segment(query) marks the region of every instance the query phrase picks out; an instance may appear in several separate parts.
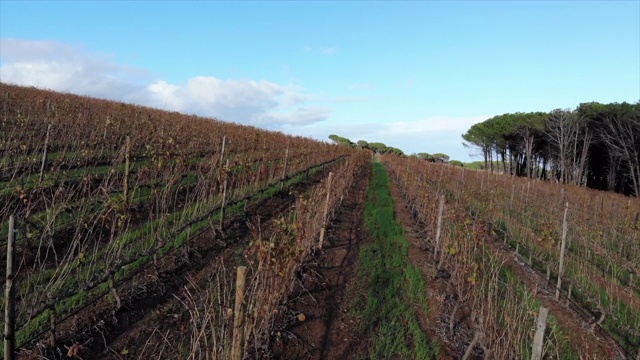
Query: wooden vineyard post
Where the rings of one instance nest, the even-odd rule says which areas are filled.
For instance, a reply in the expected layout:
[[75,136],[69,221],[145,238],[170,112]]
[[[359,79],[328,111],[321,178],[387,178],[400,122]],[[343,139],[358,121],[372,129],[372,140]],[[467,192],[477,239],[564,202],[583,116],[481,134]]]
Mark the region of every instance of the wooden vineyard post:
[[511,198],[510,196],[509,210],[511,211],[512,209],[514,196],[515,190],[515,183],[513,183],[512,185]]
[[550,278],[551,273],[549,264],[547,264],[546,275],[547,287],[549,286]]
[[117,290],[114,276],[112,274],[109,278],[109,284],[110,290],[114,299],[116,302],[116,310],[120,310],[121,306],[121,300],[117,292]]
[[15,322],[15,298],[14,277],[14,271],[15,269],[13,261],[14,253],[15,231],[15,219],[12,214],[9,219],[9,224],[7,248],[6,280],[5,297],[5,315],[4,338],[4,358],[7,360],[14,360],[15,336],[14,332]]
[[286,173],[288,162],[288,160],[289,148],[287,143],[287,147],[285,153],[285,160],[282,174],[281,179],[281,184],[280,189],[282,190],[284,186],[284,182],[286,177]]
[[51,305],[50,307],[51,315],[50,320],[50,324],[48,338],[49,346],[53,348],[56,344],[56,339],[55,332],[57,320],[57,314],[56,310],[55,305]]
[[324,209],[323,215],[322,226],[320,232],[319,244],[319,248],[322,249],[326,230],[327,223],[327,219],[329,203],[330,194],[332,182],[333,173],[331,172],[330,171],[328,178],[327,192]]
[[39,183],[41,183],[43,178],[44,170],[46,163],[47,156],[48,150],[48,146],[50,131],[52,125],[50,123],[47,128],[47,129],[44,146],[42,158],[40,171],[39,178]]
[[225,207],[226,203],[227,185],[227,179],[225,179],[223,185],[223,195],[221,207],[220,224],[221,231],[222,230],[224,230]]
[[441,236],[442,216],[443,216],[444,206],[444,199],[445,201],[444,195],[441,195],[440,199],[439,208],[439,213],[437,223],[437,227],[435,240],[434,253],[434,261],[437,260],[437,256],[439,244]]
[[226,135],[223,136],[221,151],[220,162],[219,161],[220,167],[223,163],[224,159],[224,155],[226,143]]
[[246,272],[247,270],[246,266],[239,266],[237,269],[236,288],[233,333],[232,343],[231,360],[238,360],[242,359],[243,352],[242,349],[243,331],[244,323],[244,312],[242,306],[245,293],[246,277]]
[[129,185],[130,151],[130,137],[128,136],[126,137],[125,154],[125,169],[123,189],[123,197],[125,205],[128,205],[128,191]]
[[536,332],[534,338],[531,360],[540,360],[542,357],[542,353],[544,341],[544,334],[546,329],[546,325],[548,313],[548,308],[541,306],[539,312],[536,327]]
[[488,209],[490,213],[492,212],[493,208],[494,191],[492,188],[489,193],[490,195],[490,200],[489,209]]
[[563,220],[562,236],[561,243],[561,250],[560,254],[558,275],[556,291],[555,298],[557,302],[559,299],[560,291],[563,272],[564,260],[564,256],[566,244],[566,240],[568,227],[567,223],[568,205],[569,207],[568,201],[565,205],[565,208]]

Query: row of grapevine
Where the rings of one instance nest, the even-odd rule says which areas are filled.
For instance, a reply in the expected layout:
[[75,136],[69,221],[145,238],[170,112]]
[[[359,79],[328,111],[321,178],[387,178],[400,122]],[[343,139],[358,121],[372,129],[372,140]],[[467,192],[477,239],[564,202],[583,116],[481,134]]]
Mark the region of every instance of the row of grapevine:
[[[272,326],[281,304],[285,302],[298,278],[299,269],[316,257],[320,244],[319,236],[323,225],[323,212],[317,210],[326,207],[330,222],[333,211],[341,205],[343,198],[347,196],[354,181],[368,164],[369,154],[361,151],[333,168],[332,174],[313,186],[295,193],[295,201],[286,211],[270,220],[253,222],[252,233],[248,239],[220,253],[212,265],[191,274],[188,278],[188,282],[163,305],[153,311],[153,317],[157,322],[145,323],[133,342],[109,344],[113,351],[126,352],[130,358],[181,358],[185,359],[206,358],[227,358],[239,348],[238,358],[260,358],[264,356],[273,337]],[[238,300],[235,284],[235,266],[247,267],[244,296]],[[296,322],[301,314],[291,314]],[[242,317],[238,323],[234,311]],[[161,332],[148,327],[163,328]]]
[[[534,181],[445,165],[426,163],[418,159],[404,159],[387,156],[385,162],[402,189],[407,205],[425,233],[425,247],[439,252],[437,266],[451,272],[450,283],[455,300],[451,316],[462,307],[468,306],[475,316],[473,320],[474,332],[483,335],[481,343],[493,358],[529,358],[531,349],[528,332],[535,320],[539,303],[536,288],[528,287],[490,245],[500,239],[530,266],[555,284],[560,272],[562,290],[590,314],[583,320],[595,327],[600,325],[623,346],[621,350],[635,354],[640,346],[637,330],[640,326],[640,304],[637,291],[637,280],[633,275],[638,265],[638,232],[636,214],[640,209],[638,201],[615,194],[598,192],[546,182]],[[555,325],[547,338],[555,341],[550,351],[564,358],[575,356],[594,356],[581,348],[572,349],[568,342],[572,330]],[[564,259],[564,272],[559,269],[561,235],[565,205],[569,202],[567,249]],[[437,220],[441,197],[445,205],[440,227]],[[438,228],[441,228],[440,242],[436,241]],[[557,323],[552,311],[551,323]]]
[[[9,215],[15,215],[19,221],[16,243],[16,264],[18,345],[48,326],[51,319],[62,318],[113,288],[143,267],[157,263],[158,259],[187,241],[195,233],[214,224],[223,230],[225,210],[227,214],[240,213],[246,204],[267,198],[285,186],[299,181],[313,171],[351,155],[353,150],[254,128],[119,103],[2,84],[0,88],[0,211],[1,231],[6,234]],[[1,271],[4,278],[5,265],[3,256]],[[0,248],[6,249],[6,242],[0,242]]]
[[[276,224],[279,228],[272,236],[255,239],[252,246],[246,250],[245,256],[249,261],[252,277],[249,287],[249,297],[245,299],[248,311],[249,321],[245,330],[246,337],[244,348],[251,357],[258,357],[257,353],[268,343],[277,309],[293,290],[296,283],[296,275],[301,266],[312,258],[313,252],[321,247],[323,229],[328,223],[355,181],[364,171],[363,167],[370,166],[370,152],[359,152],[332,174],[333,176],[324,180],[304,194],[298,195],[293,209],[288,218]],[[328,219],[323,219],[324,213],[319,209],[328,209]]]

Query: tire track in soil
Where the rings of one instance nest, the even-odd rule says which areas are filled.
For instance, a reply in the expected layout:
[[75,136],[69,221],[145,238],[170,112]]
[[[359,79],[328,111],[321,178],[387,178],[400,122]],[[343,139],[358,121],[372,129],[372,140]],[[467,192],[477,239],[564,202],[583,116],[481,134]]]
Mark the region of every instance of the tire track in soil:
[[[234,254],[246,243],[250,240],[251,233],[247,222],[259,222],[264,224],[282,214],[295,202],[295,193],[304,191],[317,183],[327,175],[332,167],[328,167],[299,184],[292,186],[290,191],[248,206],[244,214],[226,221],[224,234],[212,229],[191,240],[182,252],[178,251],[160,260],[161,264],[157,273],[151,265],[146,268],[133,280],[120,285],[117,291],[122,300],[121,310],[114,311],[114,303],[107,295],[81,311],[76,315],[57,325],[56,330],[56,348],[47,350],[45,354],[47,359],[65,359],[68,347],[74,344],[82,344],[82,359],[119,359],[123,358],[114,349],[134,349],[142,346],[153,329],[158,326],[157,316],[163,307],[176,300],[173,294],[178,294],[183,287],[189,283],[189,279],[203,280],[207,278],[207,273],[216,267],[218,259],[226,254]],[[38,349],[20,349],[17,359],[41,359]]]
[[[422,250],[424,236],[416,229],[417,225],[412,218],[400,193],[399,186],[396,181],[392,181],[392,195],[397,218],[406,231],[406,238],[410,244],[409,253],[409,261],[420,268],[425,279],[430,280],[426,282],[430,313],[427,322],[428,335],[432,339],[439,339],[441,351],[438,359],[460,359],[474,335],[466,320],[469,314],[462,309],[463,314],[458,321],[457,332],[462,334],[452,336],[448,332],[448,323],[453,306],[447,299],[447,282],[437,274],[431,258],[434,253]],[[550,313],[557,319],[560,326],[571,345],[583,359],[618,359],[619,352],[616,345],[607,338],[600,337],[589,330],[589,326],[575,311],[564,303],[555,301],[555,287],[547,285],[547,281],[521,263],[509,249],[505,249],[501,242],[495,241],[486,243],[510,270],[515,271],[541,304],[549,308]],[[532,320],[532,327],[536,324]]]
[[[288,301],[281,307],[275,323],[279,331],[275,330],[271,337],[271,354],[267,357],[277,359],[352,359],[365,356],[368,350],[366,346],[367,335],[359,331],[359,325],[356,318],[350,314],[349,306],[358,287],[356,283],[356,266],[360,246],[371,241],[364,229],[364,205],[372,168],[369,163],[363,167],[363,171],[351,187],[328,230],[328,237],[322,250],[316,252],[314,257],[301,269],[297,283]],[[305,321],[298,320],[298,314],[304,314]]]

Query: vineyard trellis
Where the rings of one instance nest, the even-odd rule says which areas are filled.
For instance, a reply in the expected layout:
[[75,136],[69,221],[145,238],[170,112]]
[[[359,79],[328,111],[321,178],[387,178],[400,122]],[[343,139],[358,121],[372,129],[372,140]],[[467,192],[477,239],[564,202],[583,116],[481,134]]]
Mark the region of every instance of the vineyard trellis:
[[[223,231],[225,216],[241,214],[246,204],[266,198],[326,167],[352,162],[353,150],[249,127],[118,103],[1,84],[0,89],[0,225],[0,230],[6,234],[9,215],[15,214],[22,224],[16,240],[17,345],[22,345],[47,332],[55,333],[50,328],[82,310],[92,302],[111,293],[118,300],[117,286],[134,278],[136,272],[144,266],[152,266],[213,224],[211,217],[220,213],[219,231]],[[1,241],[0,248],[6,248],[8,243]]]
[[[193,230],[195,226],[215,216],[216,212],[221,213],[221,208],[213,208],[199,218],[177,229],[175,233],[166,235],[170,238],[177,238],[184,237],[182,241],[167,244],[168,246],[150,249],[128,259],[122,259],[114,265],[113,269],[120,269],[110,271],[101,278],[82,288],[81,291],[89,293],[95,289],[99,290],[102,285],[107,284],[108,288],[98,291],[95,296],[86,301],[78,308],[63,316],[61,312],[57,312],[52,327],[65,321],[101,299],[105,296],[113,293],[118,286],[133,279],[136,275],[136,271],[128,271],[127,267],[135,264],[142,265],[146,263],[150,265],[180,249],[189,239],[198,237],[201,233],[208,231],[207,226],[198,230]],[[66,299],[77,295],[77,289],[71,289],[46,304],[42,305],[40,312],[32,314],[32,319],[56,309],[56,304]],[[267,197],[276,192],[280,185],[274,186],[262,190],[255,194],[237,200],[227,205],[231,207],[238,206],[248,202],[254,202],[261,198]],[[306,169],[288,179],[284,179],[284,182],[277,182],[291,185],[308,173]],[[18,346],[28,343],[51,331],[47,328],[33,335],[29,339],[21,341]],[[314,172],[344,158],[340,158],[316,166],[308,170]],[[27,324],[23,324],[18,330],[23,329]],[[143,264],[139,262],[144,258]]]
[[[618,194],[604,193],[550,183],[536,182],[445,165],[425,163],[419,160],[385,156],[385,160],[403,192],[407,205],[415,220],[420,223],[432,251],[442,252],[446,255],[445,267],[468,275],[458,280],[457,297],[473,303],[481,309],[488,307],[465,294],[492,275],[491,267],[481,270],[493,255],[486,253],[488,244],[497,244],[496,239],[505,243],[521,265],[534,270],[540,279],[546,279],[547,287],[558,291],[564,300],[598,333],[617,345],[618,350],[630,358],[640,349],[639,335],[635,329],[640,328],[640,316],[637,287],[633,281],[640,258],[635,240],[638,235],[634,214],[640,211],[633,201]],[[566,202],[572,204],[568,211],[569,227],[565,257],[563,287],[550,286],[551,281],[559,279],[558,265],[561,251],[552,244],[561,245],[563,217]],[[435,249],[432,229],[436,229],[438,200],[443,195],[447,202],[445,214],[444,237],[440,246]],[[593,203],[592,194],[604,205],[605,201],[620,204],[607,209],[608,213],[598,212],[597,222],[585,220],[593,213],[586,209]],[[604,241],[602,231],[611,231],[615,241]],[[486,302],[493,302],[486,297],[493,291],[489,285],[484,296]],[[496,313],[492,318],[499,323],[504,315]],[[535,293],[523,288],[528,297],[535,298]],[[607,259],[606,266],[599,266],[599,258]],[[477,324],[482,328],[488,328],[485,314],[484,324]],[[485,331],[489,338],[499,333]],[[599,235],[600,241],[594,241],[593,232]],[[494,268],[501,270],[503,266],[495,263]],[[521,196],[515,196],[517,187]],[[516,331],[510,337],[519,336]]]

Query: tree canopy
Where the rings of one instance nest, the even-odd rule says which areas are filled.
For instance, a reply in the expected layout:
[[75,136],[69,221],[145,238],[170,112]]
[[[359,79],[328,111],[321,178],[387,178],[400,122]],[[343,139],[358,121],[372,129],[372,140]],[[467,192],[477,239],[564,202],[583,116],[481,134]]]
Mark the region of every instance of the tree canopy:
[[333,134],[331,134],[330,136],[329,134],[329,139],[333,141],[337,144],[339,145],[343,145],[351,147],[355,147],[357,145],[347,138],[341,137],[337,135]]
[[473,125],[462,137],[464,146],[479,150],[484,160],[485,168],[491,171],[500,170],[494,165],[496,160],[501,162],[503,172],[520,176],[554,179],[562,182],[602,189],[608,189],[640,196],[640,101],[634,104],[624,103],[603,104],[594,102],[580,104],[576,109],[557,109],[550,112],[510,113],[499,115]]
[[383,143],[377,142],[368,143],[367,141],[361,140],[357,141],[357,143],[353,143],[350,139],[338,136],[338,135],[333,134],[328,137],[337,144],[352,147],[356,147],[368,149],[380,154],[392,153],[396,154],[400,156],[405,156],[403,151],[397,148],[388,146]]

